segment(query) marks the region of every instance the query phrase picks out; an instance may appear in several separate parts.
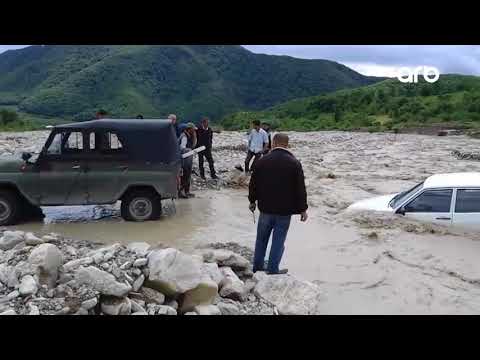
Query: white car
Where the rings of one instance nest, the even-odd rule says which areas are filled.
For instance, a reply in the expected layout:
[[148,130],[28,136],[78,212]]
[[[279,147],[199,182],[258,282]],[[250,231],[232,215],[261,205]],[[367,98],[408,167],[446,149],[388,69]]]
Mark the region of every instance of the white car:
[[398,194],[393,194],[360,201],[351,205],[347,210],[365,210],[385,212],[398,214],[421,221],[458,226],[464,228],[480,230],[480,173],[453,173],[449,174],[439,174],[431,176],[421,183],[408,190]]

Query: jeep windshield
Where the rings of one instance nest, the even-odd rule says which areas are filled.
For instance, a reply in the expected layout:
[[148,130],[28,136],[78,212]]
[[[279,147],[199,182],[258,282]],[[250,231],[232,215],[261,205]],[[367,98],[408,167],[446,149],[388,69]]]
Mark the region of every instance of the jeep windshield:
[[389,207],[394,208],[395,208],[400,204],[402,203],[412,195],[415,193],[423,186],[424,182],[421,182],[410,189],[406,191],[402,192],[398,194],[394,197],[392,199],[389,203]]

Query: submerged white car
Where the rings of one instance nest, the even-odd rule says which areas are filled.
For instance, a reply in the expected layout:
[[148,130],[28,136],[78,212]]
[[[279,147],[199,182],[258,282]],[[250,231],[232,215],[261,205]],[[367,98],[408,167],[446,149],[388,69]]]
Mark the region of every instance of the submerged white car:
[[434,175],[410,189],[401,193],[377,197],[357,202],[351,205],[347,210],[367,210],[394,213],[425,222],[429,222],[480,230],[480,173],[452,173]]

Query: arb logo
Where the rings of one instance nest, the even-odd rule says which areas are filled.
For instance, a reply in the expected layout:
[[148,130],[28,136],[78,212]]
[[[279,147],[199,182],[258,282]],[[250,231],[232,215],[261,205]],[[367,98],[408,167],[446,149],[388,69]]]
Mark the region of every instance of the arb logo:
[[435,83],[440,78],[440,73],[438,69],[434,67],[428,66],[419,66],[412,70],[411,68],[405,67],[398,69],[397,74],[397,78],[400,82],[405,83],[418,83],[419,74],[422,74],[425,81],[429,83]]

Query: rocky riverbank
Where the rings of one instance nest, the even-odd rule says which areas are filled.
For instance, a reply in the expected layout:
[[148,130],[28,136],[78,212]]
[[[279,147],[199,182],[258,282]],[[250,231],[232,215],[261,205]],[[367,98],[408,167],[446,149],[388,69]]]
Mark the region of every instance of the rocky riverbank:
[[233,243],[225,244],[216,244],[198,249],[195,254],[187,254],[175,249],[143,243],[117,244],[106,246],[96,243],[65,238],[57,234],[38,235],[24,232],[2,230],[0,240],[0,315],[250,315],[317,314],[319,301],[321,295],[318,287],[312,283],[301,281],[289,275],[268,276],[264,273],[252,274],[251,269],[251,250]]

